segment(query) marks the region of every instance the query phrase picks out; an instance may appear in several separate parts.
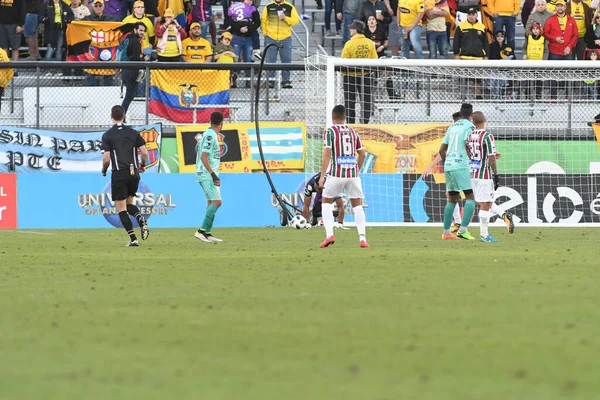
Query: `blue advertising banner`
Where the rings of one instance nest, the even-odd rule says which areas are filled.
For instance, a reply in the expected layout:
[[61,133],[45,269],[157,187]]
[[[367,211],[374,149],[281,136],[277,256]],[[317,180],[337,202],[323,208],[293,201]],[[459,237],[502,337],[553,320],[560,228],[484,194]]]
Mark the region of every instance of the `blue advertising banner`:
[[[102,154],[100,150],[101,139],[104,132],[62,132],[31,129],[19,127],[0,126],[0,172],[33,173],[48,173],[97,171],[101,169]],[[146,141],[149,156],[147,172],[158,172],[160,156],[160,148],[162,133],[162,126],[160,123],[146,126],[135,127]]]
[[[120,222],[110,195],[110,177],[102,177],[100,173],[84,173],[80,174],[21,174],[18,178],[18,228],[23,229],[60,229],[121,227]],[[206,199],[193,174],[142,174],[135,203],[148,220],[151,228],[197,228],[202,222],[206,206]],[[215,218],[215,227],[246,227],[279,226],[279,216],[277,203],[263,174],[222,174],[221,190],[223,205]],[[403,183],[401,174],[370,174],[363,177],[367,222],[403,221]],[[310,177],[302,173],[272,174],[276,188],[288,202],[301,209],[303,198],[304,182]],[[345,199],[348,223],[354,221],[349,202]],[[380,189],[385,184],[385,191]]]

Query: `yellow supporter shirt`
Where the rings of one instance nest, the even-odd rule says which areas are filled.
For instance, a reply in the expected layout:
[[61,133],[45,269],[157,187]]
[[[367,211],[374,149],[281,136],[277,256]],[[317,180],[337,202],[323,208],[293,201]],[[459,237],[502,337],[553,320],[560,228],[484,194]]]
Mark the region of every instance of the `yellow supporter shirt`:
[[556,0],[548,0],[547,3],[547,10],[553,13],[555,13],[555,4]]
[[[263,35],[278,41],[286,39],[292,35],[292,27],[300,22],[300,18],[295,7],[290,3],[285,1],[280,4],[274,2],[267,4],[264,8],[261,20],[261,28]],[[279,18],[279,12],[286,16],[283,20]]]
[[[417,17],[418,13],[424,13],[425,7],[424,0],[399,0],[398,7],[398,22],[399,26],[403,27],[407,27],[411,26]],[[422,25],[421,20],[418,25]]]
[[566,27],[567,18],[565,14],[565,17],[558,17],[559,24],[562,31],[564,32],[564,31]]
[[168,57],[176,57],[180,55],[179,48],[177,42],[177,30],[172,23],[167,27],[168,31],[168,38],[164,53],[161,54],[161,56]]
[[146,32],[143,43],[143,48],[153,47],[153,44],[149,43],[149,38],[154,37],[155,33],[154,25],[152,23],[149,18],[145,17],[138,19],[133,15],[129,15],[121,22],[128,24],[142,22],[146,28]]
[[527,47],[526,54],[528,60],[542,60],[544,55],[545,43],[545,38],[542,34],[536,41],[531,34],[529,35],[527,43]]
[[[377,59],[378,57],[374,42],[370,39],[366,38],[363,34],[357,34],[350,38],[346,43],[342,51],[341,57],[343,58],[356,59],[358,58],[363,59]],[[363,74],[358,72],[356,73],[344,73],[343,71],[342,75],[352,75],[357,76]],[[366,73],[367,75],[370,73]]]
[[[427,31],[432,31],[439,32],[441,31],[446,32],[446,17],[437,17],[432,19],[430,18],[427,19]],[[437,1],[435,0],[425,0],[425,11],[431,10],[437,7],[450,13],[449,7],[447,5],[447,1],[443,0],[438,4],[446,4],[442,6],[438,6]]]
[[585,34],[586,30],[585,15],[583,3],[581,2],[577,4],[572,1],[570,5],[571,7],[571,16],[575,19],[578,29],[578,37],[583,38]]
[[61,12],[60,3],[54,3],[55,16],[54,23],[60,25],[61,23]]
[[190,37],[189,37],[182,41],[183,51],[186,58],[188,62],[206,62],[206,57],[212,55],[212,48],[210,43],[206,39],[200,38],[198,40],[194,40]]

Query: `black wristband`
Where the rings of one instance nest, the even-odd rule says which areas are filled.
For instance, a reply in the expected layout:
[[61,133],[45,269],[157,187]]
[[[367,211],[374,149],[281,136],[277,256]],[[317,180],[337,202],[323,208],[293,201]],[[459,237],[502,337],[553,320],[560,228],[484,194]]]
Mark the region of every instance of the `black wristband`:
[[219,181],[220,180],[218,176],[214,171],[213,173],[212,171],[211,176],[213,180],[213,182]]

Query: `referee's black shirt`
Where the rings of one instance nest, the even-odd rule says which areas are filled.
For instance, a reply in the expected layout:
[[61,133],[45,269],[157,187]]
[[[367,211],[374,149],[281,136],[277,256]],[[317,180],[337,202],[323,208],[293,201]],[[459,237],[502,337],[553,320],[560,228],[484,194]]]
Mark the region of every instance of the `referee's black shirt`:
[[139,132],[132,128],[121,124],[117,124],[102,135],[101,149],[106,152],[110,153],[112,171],[129,171],[132,164],[137,173],[139,166],[137,154],[137,149],[145,145],[145,141],[142,137]]

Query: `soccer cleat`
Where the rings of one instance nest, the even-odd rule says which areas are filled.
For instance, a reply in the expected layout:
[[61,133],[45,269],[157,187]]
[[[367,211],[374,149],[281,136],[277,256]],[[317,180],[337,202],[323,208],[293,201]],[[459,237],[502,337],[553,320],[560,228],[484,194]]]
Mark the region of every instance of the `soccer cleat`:
[[485,236],[480,236],[479,241],[484,242],[494,243],[499,242],[489,234],[488,235],[484,237]]
[[458,236],[457,236],[454,234],[443,234],[442,236],[442,240],[459,240]]
[[507,226],[507,227],[509,234],[515,233],[514,232],[514,226],[513,217],[512,213],[511,213],[507,211],[502,216],[502,218]]
[[450,232],[454,234],[460,229],[461,224],[460,223],[456,223],[452,225],[450,229]]
[[135,241],[131,241],[127,243],[126,247],[139,247],[139,244],[137,240],[133,240]]
[[199,230],[195,233],[195,236],[196,238],[201,240],[201,241],[210,243],[213,241],[205,234],[206,233]]
[[360,247],[363,248],[370,248],[369,244],[364,240],[361,240],[360,243]]
[[321,243],[320,247],[323,248],[330,246],[328,245],[332,245],[335,243],[335,239],[334,236],[330,236],[332,237],[325,238],[325,240]]
[[223,240],[216,237],[211,234],[206,234],[206,238],[207,237],[209,238],[211,242],[217,243],[218,242],[223,242]]
[[456,234],[458,238],[468,240],[475,240],[475,236],[474,238],[468,231],[462,232],[461,233],[460,231]]
[[140,217],[139,223],[141,231],[141,238],[142,240],[146,240],[149,236],[150,232],[148,225],[145,219],[146,218]]

